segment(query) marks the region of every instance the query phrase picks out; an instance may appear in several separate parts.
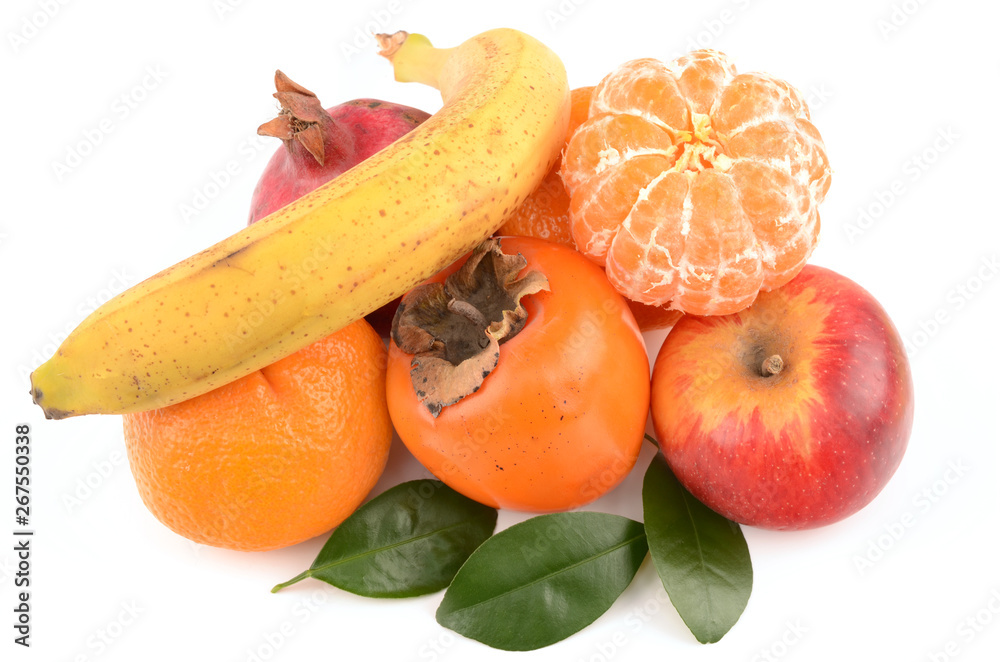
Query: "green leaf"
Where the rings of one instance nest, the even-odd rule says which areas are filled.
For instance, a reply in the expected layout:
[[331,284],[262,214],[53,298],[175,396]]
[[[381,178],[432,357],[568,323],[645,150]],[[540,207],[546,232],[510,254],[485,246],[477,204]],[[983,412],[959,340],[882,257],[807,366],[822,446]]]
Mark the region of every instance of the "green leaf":
[[646,555],[648,549],[642,524],[621,516],[594,512],[569,512],[537,516],[503,530],[488,540],[469,557],[445,593],[436,615],[440,624],[470,638],[499,649],[515,651],[538,649],[562,640],[590,624],[606,611],[631,582]]
[[274,587],[273,592],[309,577],[321,580],[349,592],[368,597],[409,597],[429,594],[446,588],[469,555],[493,533],[497,519],[497,510],[468,499],[437,480],[416,480],[399,484],[376,497],[358,509],[333,532],[309,569],[292,579]]
[[652,561],[671,601],[685,623],[700,643],[718,642],[735,624],[743,612],[750,597],[753,573],[747,544],[739,525],[714,512],[695,498],[678,482],[661,453],[657,453],[644,476],[642,491],[644,517]]

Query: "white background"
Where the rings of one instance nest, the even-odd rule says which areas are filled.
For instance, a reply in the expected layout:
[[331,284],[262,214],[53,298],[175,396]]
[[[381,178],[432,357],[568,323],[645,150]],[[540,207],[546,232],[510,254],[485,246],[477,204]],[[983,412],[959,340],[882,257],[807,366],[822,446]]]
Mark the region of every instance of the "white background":
[[[1000,239],[997,223],[998,8],[993,2],[725,0],[659,3],[612,0],[493,3],[473,13],[468,2],[388,1],[188,0],[168,2],[6,0],[2,10],[3,131],[0,281],[3,285],[2,433],[7,436],[0,506],[0,628],[4,660],[219,660],[275,659],[507,660],[515,657],[454,635],[433,620],[441,595],[396,601],[359,598],[311,580],[273,596],[268,589],[309,566],[324,538],[272,553],[235,553],[191,544],[163,527],[142,506],[126,463],[118,416],[45,421],[28,397],[27,373],[53,352],[56,342],[103,298],[238,230],[244,224],[252,187],[277,142],[255,139],[255,127],[273,116],[272,75],[279,67],[330,105],[366,95],[435,110],[441,105],[435,90],[397,83],[365,35],[372,30],[422,32],[444,47],[496,26],[516,27],[538,37],[562,56],[572,87],[594,84],[616,65],[635,57],[669,58],[700,45],[728,52],[741,70],[764,70],[788,80],[805,92],[835,172],[813,261],[854,278],[882,302],[911,346],[917,403],[910,448],[896,476],[868,508],[840,523],[810,532],[780,533],[745,528],[755,570],[754,592],[742,619],[718,645],[698,645],[670,606],[648,561],[620,600],[599,621],[560,644],[516,659],[602,660],[665,659],[702,660],[995,660],[1000,649],[1000,610],[997,341]],[[30,650],[14,645],[13,436],[16,422],[31,423],[33,435],[32,639]],[[652,449],[647,448],[628,481],[589,509],[640,517],[639,486]],[[378,491],[424,473],[397,443]],[[71,149],[86,153],[76,167],[59,174]],[[521,513],[501,512],[500,529],[526,518]],[[227,180],[218,175],[232,161],[239,172]],[[185,219],[183,204],[204,208]],[[662,336],[648,336],[654,354]]]

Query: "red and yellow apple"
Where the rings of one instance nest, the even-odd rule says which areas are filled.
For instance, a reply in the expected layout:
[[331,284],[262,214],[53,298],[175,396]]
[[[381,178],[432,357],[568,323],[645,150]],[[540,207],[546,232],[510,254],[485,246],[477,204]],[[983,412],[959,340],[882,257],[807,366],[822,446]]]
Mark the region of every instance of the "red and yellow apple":
[[706,317],[687,315],[678,321],[658,351],[652,378],[651,411],[654,428],[664,456],[681,483],[704,504],[735,522],[770,529],[805,529],[833,523],[853,514],[872,501],[897,470],[907,446],[913,419],[913,381],[901,338],[884,309],[871,294],[851,280],[828,269],[808,265],[786,286],[761,294],[749,308],[731,315]]

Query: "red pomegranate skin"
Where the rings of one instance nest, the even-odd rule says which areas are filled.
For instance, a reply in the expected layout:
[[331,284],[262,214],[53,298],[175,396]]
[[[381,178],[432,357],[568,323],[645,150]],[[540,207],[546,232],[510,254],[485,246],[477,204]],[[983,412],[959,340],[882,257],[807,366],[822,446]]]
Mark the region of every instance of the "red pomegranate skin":
[[[256,222],[338,176],[395,141],[429,118],[430,114],[416,108],[371,98],[354,99],[325,109],[313,93],[291,81],[279,71],[275,78],[277,91],[274,95],[283,106],[278,117],[257,129],[259,134],[281,138],[284,143],[269,160],[255,188],[251,201],[248,225]],[[383,337],[388,337],[392,319],[398,304],[398,298],[365,317]]]
[[277,150],[268,163],[253,193],[248,225],[253,223],[306,194],[376,153],[410,131],[429,117],[429,113],[406,106],[374,99],[356,99],[325,109],[332,123],[324,127],[323,135],[326,158],[322,165],[298,140],[286,141],[286,146]]

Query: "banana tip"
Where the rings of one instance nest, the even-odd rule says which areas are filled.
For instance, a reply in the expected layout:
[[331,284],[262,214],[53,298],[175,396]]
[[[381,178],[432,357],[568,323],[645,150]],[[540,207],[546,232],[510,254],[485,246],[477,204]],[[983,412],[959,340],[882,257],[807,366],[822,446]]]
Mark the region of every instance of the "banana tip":
[[75,415],[71,412],[47,407],[43,401],[45,396],[42,391],[33,384],[29,392],[32,398],[32,402],[40,407],[43,411],[45,418],[49,420],[57,420],[69,417]]

